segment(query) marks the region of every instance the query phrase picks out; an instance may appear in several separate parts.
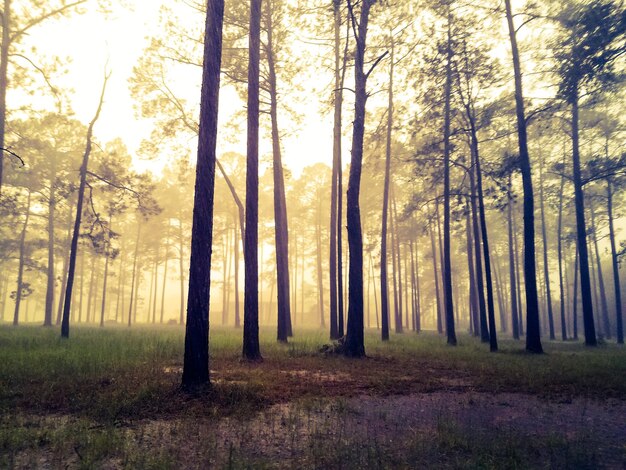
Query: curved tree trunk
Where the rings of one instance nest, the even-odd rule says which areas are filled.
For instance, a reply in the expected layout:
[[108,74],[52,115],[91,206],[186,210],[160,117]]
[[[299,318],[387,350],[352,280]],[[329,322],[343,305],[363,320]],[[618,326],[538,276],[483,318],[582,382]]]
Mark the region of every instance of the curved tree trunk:
[[613,192],[611,180],[607,180],[607,204],[609,227],[609,233],[611,248],[611,254],[614,284],[615,310],[617,329],[617,344],[624,344],[622,305],[621,296],[621,287],[619,274],[618,257],[616,249],[614,224],[613,215]]

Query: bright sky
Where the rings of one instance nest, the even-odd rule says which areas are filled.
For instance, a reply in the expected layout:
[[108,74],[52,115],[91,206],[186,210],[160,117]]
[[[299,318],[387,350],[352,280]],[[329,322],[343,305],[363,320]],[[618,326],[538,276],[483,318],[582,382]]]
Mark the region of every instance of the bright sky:
[[[72,106],[79,120],[87,124],[94,114],[102,83],[104,67],[107,62],[112,74],[107,90],[104,108],[95,129],[96,138],[104,142],[120,136],[133,154],[137,150],[142,140],[149,137],[152,124],[137,116],[129,90],[128,80],[150,37],[158,32],[159,8],[164,0],[128,0],[129,7],[122,9],[118,6],[112,16],[105,17],[90,6],[86,14],[43,25],[33,32],[29,40],[43,52],[69,57],[68,74],[56,83],[74,90],[71,96]],[[317,112],[317,97],[315,105],[303,108],[304,120],[297,135],[289,135],[283,139],[284,163],[297,174],[306,166],[321,161],[331,164],[332,139],[320,139],[320,135],[330,136],[332,125],[330,116],[320,117]],[[220,104],[221,110],[227,117],[243,106],[233,90],[224,90]],[[245,128],[240,142],[220,151],[236,151],[245,154]],[[159,163],[134,161],[139,168],[149,168],[157,170],[165,159]],[[261,153],[270,153],[270,142],[261,142]],[[283,126],[287,127],[289,123],[283,122]]]

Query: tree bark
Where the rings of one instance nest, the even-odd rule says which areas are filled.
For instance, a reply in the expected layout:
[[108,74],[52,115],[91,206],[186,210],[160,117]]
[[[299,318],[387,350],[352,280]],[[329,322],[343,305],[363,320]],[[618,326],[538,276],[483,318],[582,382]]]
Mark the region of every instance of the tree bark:
[[450,129],[451,113],[450,108],[452,81],[452,39],[451,35],[452,27],[452,17],[449,4],[448,7],[447,36],[447,42],[446,53],[447,57],[446,64],[446,78],[444,96],[444,188],[444,205],[443,210],[444,214],[443,233],[443,250],[444,254],[443,265],[443,281],[445,305],[445,316],[447,339],[447,344],[455,346],[457,342],[455,330],[454,305],[453,297],[451,259],[450,234],[450,160],[451,156]]
[[563,214],[563,195],[565,183],[565,179],[562,175],[561,178],[559,196],[557,231],[557,243],[558,259],[559,281],[560,307],[561,337],[563,341],[567,341],[567,328],[565,312],[565,292],[563,276],[563,243],[562,236]]
[[391,48],[388,92],[387,127],[386,145],[385,160],[385,165],[381,230],[381,270],[380,275],[381,297],[381,314],[382,324],[381,337],[383,341],[389,340],[389,313],[387,261],[387,226],[389,207],[390,178],[391,158],[391,140],[393,120],[393,82],[394,58],[393,37],[391,37]]
[[291,324],[290,289],[288,243],[288,222],[285,196],[284,177],[277,116],[278,100],[277,83],[273,42],[272,5],[272,0],[266,0],[267,8],[267,57],[269,73],[270,109],[273,163],[274,195],[275,235],[277,282],[277,298],[278,316],[277,341],[286,342],[290,334]]
[[578,96],[576,93],[572,98],[572,120],[573,172],[576,214],[576,222],[579,257],[581,289],[581,293],[583,308],[583,318],[585,330],[585,344],[588,346],[596,346],[597,342],[594,322],[590,276],[588,250],[586,240],[586,227],[584,209],[584,192],[583,194],[579,146],[579,123]]
[[527,141],[527,127],[522,86],[522,74],[511,5],[511,0],[505,0],[506,15],[511,46],[514,72],[516,110],[520,163],[523,185],[524,217],[524,271],[527,315],[526,328],[526,350],[533,353],[543,353],[540,336],[539,321],[539,308],[536,278],[535,251],[534,202],[531,167]]
[[[519,325],[519,315],[518,308],[516,272],[515,249],[513,237],[512,205],[513,201],[510,197],[507,206],[508,232],[508,244],[510,288],[511,314],[512,330],[513,338],[517,340],[520,338]],[[509,176],[509,187],[511,187],[511,176]]]
[[224,9],[224,0],[213,0],[207,3],[200,112],[199,134],[196,173],[189,278],[182,387],[189,390],[204,386],[209,383],[209,353],[208,349],[211,267],[215,173],[222,41],[222,32]]
[[348,240],[350,261],[349,266],[349,298],[347,332],[344,347],[345,355],[351,357],[365,357],[364,338],[363,305],[363,242],[360,213],[359,199],[362,167],[367,93],[366,89],[367,75],[364,70],[365,53],[370,9],[376,0],[363,0],[361,4],[360,19],[355,39],[356,43],[355,62],[355,105],[351,157],[351,162],[347,195],[347,218]]
[[261,0],[251,0],[250,15],[247,118],[248,122],[247,137],[247,157],[245,231],[245,278],[244,319],[243,348],[242,353],[244,358],[251,361],[262,360],[259,342],[258,291],[259,278],[258,259],[258,153],[259,131],[259,78]]
[[[11,0],[4,0],[4,6],[1,18],[2,24],[2,42],[0,46],[0,149],[5,149],[5,144],[6,108],[6,96],[8,84],[8,69],[9,51],[11,43]],[[0,150],[0,196],[2,193],[3,182],[4,154],[4,150]]]

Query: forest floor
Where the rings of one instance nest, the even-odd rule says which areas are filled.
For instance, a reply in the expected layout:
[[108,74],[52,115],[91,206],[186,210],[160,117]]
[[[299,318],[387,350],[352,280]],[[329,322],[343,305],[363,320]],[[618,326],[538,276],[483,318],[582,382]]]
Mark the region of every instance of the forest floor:
[[444,338],[430,333],[393,335],[390,343],[380,343],[376,330],[366,333],[367,359],[357,360],[320,352],[328,333],[311,329],[293,338],[288,345],[275,343],[273,330],[262,330],[263,363],[250,364],[240,360],[241,330],[213,328],[211,332],[211,388],[192,396],[180,391],[184,331],[181,327],[139,328],[74,328],[70,340],[60,340],[58,329],[1,326],[0,331],[0,468],[556,468],[626,468],[626,349],[609,343],[590,349],[577,342],[544,342],[546,354],[539,356],[523,353],[523,342],[500,340],[501,352],[492,353],[475,338],[460,335],[458,347],[446,347]]

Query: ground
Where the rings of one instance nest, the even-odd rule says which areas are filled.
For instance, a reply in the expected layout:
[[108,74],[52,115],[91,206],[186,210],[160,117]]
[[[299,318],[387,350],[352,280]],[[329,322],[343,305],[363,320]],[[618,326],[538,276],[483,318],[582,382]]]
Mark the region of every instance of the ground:
[[181,327],[143,328],[73,328],[70,340],[61,340],[56,329],[4,326],[0,328],[0,468],[532,468],[626,468],[626,350],[610,343],[590,349],[579,343],[545,342],[546,354],[539,356],[523,353],[523,342],[501,340],[501,352],[492,353],[475,338],[460,335],[458,348],[445,345],[445,339],[431,333],[394,335],[389,343],[380,342],[376,331],[367,332],[365,359],[349,359],[320,350],[328,343],[326,331],[307,331],[296,335],[288,345],[276,343],[274,330],[262,330],[263,363],[249,364],[240,360],[241,330],[211,329],[211,388],[191,395],[180,392],[184,331]]

